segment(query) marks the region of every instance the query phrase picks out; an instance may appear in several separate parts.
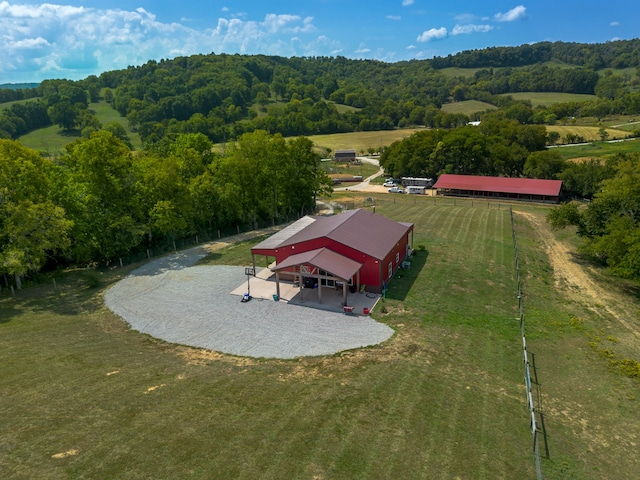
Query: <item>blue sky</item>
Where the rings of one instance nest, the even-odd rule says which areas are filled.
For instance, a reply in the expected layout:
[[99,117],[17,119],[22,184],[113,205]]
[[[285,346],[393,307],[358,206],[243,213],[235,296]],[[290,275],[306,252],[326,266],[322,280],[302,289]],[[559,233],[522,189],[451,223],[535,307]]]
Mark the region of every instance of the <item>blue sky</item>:
[[292,56],[344,56],[350,58],[374,59],[391,62],[416,58],[423,59],[492,46],[512,46],[541,41],[557,41],[597,43],[640,36],[640,3],[636,0],[583,1],[547,0],[526,1],[408,0],[316,0],[293,1],[237,0],[232,1],[120,0],[73,0],[45,3],[0,0],[0,84],[38,81],[54,78],[82,79],[90,75],[156,60],[198,53],[232,53]]

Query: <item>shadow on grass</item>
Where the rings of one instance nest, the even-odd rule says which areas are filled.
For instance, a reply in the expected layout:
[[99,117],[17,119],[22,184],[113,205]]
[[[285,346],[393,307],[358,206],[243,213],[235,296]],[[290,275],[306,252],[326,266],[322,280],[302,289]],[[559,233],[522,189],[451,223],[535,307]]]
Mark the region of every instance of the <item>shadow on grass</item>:
[[201,265],[215,265],[219,264],[221,259],[223,258],[223,253],[213,252],[208,254],[203,258],[197,262],[196,261],[196,265],[200,266]]
[[58,136],[59,135],[63,137],[74,137],[78,138],[82,136],[80,130],[76,129],[63,129],[58,132]]
[[386,298],[396,300],[403,301],[406,299],[407,295],[426,263],[429,255],[429,250],[416,250],[410,259],[411,265],[409,269],[399,269],[387,287]]
[[606,266],[601,263],[596,262],[579,253],[570,252],[570,257],[572,262],[582,267],[593,276],[595,275],[597,280],[601,282],[615,282],[616,286],[626,295],[630,296],[636,299],[640,299],[640,284],[634,280],[630,280],[618,277],[612,275]]
[[0,297],[2,313],[0,317],[0,323],[7,323],[14,318],[24,315],[25,311],[40,312],[49,312],[61,315],[74,315],[92,313],[101,307],[102,303],[101,293],[114,283],[120,280],[126,273],[125,269],[118,270],[102,269],[89,269],[80,271],[70,272],[56,277],[56,284],[49,280],[25,285],[23,289],[15,291],[15,298],[10,295],[4,296],[6,290],[2,292],[4,298]]
[[3,311],[0,315],[0,324],[4,324],[8,323],[17,315],[21,313],[20,311],[16,309],[14,305],[10,305],[12,300],[8,299],[5,301],[0,302],[0,309]]
[[542,403],[542,386],[539,382],[535,359],[535,355],[533,352],[529,352],[531,357],[531,364],[533,376],[531,380],[533,385],[535,385],[537,408],[540,422],[539,427],[544,444],[544,454],[545,458],[549,459],[550,455],[548,439]]

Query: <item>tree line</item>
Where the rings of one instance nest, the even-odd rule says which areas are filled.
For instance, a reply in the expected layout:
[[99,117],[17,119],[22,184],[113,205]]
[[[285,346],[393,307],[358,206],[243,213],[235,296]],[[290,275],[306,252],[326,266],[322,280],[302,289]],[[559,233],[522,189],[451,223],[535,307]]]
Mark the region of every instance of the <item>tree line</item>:
[[550,211],[546,217],[554,229],[560,229],[572,226],[577,227],[577,234],[583,241],[579,250],[593,261],[608,267],[613,274],[619,277],[640,280],[640,154],[626,154],[601,162],[596,166],[595,161],[585,169],[596,169],[604,175],[598,189],[594,194],[591,202],[585,205],[577,202],[568,202]]
[[[371,60],[354,60],[341,57],[283,57],[259,55],[200,55],[148,62],[140,66],[107,72],[78,81],[47,80],[33,89],[25,89],[21,96],[33,99],[26,103],[14,104],[0,111],[0,138],[18,138],[26,132],[55,123],[65,130],[78,130],[86,139],[93,131],[108,127],[101,124],[87,105],[103,98],[128,121],[129,126],[139,133],[145,145],[182,134],[202,133],[215,143],[237,138],[244,133],[260,130],[291,136],[388,129],[422,124],[438,128],[455,128],[469,121],[468,116],[440,111],[442,104],[472,99],[482,101],[500,108],[507,108],[517,103],[507,94],[526,91],[596,94],[597,100],[554,107],[566,111],[559,114],[541,107],[529,123],[543,123],[568,116],[640,113],[637,89],[638,78],[625,73],[602,72],[598,70],[636,64],[636,40],[598,44],[543,43],[518,47],[500,47],[463,52],[452,57],[389,63]],[[446,66],[481,68],[472,75],[451,75],[440,70]],[[0,89],[0,101],[15,98],[16,90]],[[123,132],[110,125],[108,129],[126,141]],[[556,66],[549,60],[561,60],[570,64]],[[596,63],[585,60],[595,56],[601,59]]]
[[99,262],[108,263],[119,257],[188,235],[268,220],[274,223],[299,217],[315,209],[315,197],[331,187],[309,139],[301,137],[290,140],[261,131],[244,134],[221,153],[216,153],[211,142],[203,134],[188,134],[160,142],[152,149],[134,152],[121,140],[108,131],[100,130],[88,137],[69,144],[64,154],[53,162],[12,140],[0,139],[0,273],[18,278],[41,269],[46,265],[86,265]]
[[418,132],[403,140],[395,142],[385,149],[380,158],[380,164],[385,168],[385,172],[395,177],[408,176],[434,178],[444,173],[518,177],[524,175],[527,158],[534,152],[544,151],[547,142],[545,126],[524,125],[516,120],[503,117],[502,112],[485,116],[479,126],[467,125],[453,129],[435,129]]
[[565,200],[593,198],[601,187],[603,181],[614,176],[617,164],[627,157],[617,156],[604,160],[592,159],[577,163],[564,160],[557,150],[546,148],[550,135],[544,126],[523,124],[517,117],[518,109],[510,119],[508,109],[485,115],[478,126],[467,125],[453,129],[435,129],[418,132],[403,140],[395,142],[383,151],[379,162],[392,177],[412,176],[417,177],[436,178],[443,173],[547,179],[559,179],[563,181],[562,195]]
[[611,41],[599,44],[587,44],[571,42],[542,42],[512,47],[494,47],[464,51],[444,57],[436,57],[429,61],[437,69],[452,67],[467,68],[502,67],[516,67],[548,62],[554,60],[560,61],[570,65],[587,67],[593,70],[598,70],[606,68],[620,69],[640,66],[640,39]]

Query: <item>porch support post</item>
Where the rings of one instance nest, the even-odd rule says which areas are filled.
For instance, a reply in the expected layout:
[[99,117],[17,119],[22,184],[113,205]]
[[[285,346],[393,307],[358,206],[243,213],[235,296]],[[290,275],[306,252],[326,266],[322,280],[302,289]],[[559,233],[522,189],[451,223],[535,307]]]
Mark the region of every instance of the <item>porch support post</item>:
[[298,275],[300,292],[301,296],[301,302],[304,302],[303,286],[302,275],[300,272]]
[[343,305],[347,305],[347,280],[344,280],[344,278],[342,283],[343,287]]
[[280,299],[280,286],[279,271],[276,271],[276,292],[278,299]]

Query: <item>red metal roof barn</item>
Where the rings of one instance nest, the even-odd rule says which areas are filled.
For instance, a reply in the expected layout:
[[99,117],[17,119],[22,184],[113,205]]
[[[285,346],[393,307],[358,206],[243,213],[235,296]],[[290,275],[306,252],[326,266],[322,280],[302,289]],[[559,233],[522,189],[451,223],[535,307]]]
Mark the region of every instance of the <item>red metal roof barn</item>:
[[442,174],[433,187],[439,195],[466,196],[512,199],[554,203],[558,203],[562,184],[562,180],[550,180],[519,178]]
[[320,287],[333,287],[337,284],[342,284],[345,302],[347,285],[352,286],[352,291],[359,290],[363,285],[366,291],[379,293],[408,256],[412,248],[413,224],[397,222],[363,209],[359,209],[328,217],[306,216],[252,248],[253,263],[255,267],[255,256],[275,257],[276,263],[272,269],[276,272],[277,282],[281,277],[312,282]]

